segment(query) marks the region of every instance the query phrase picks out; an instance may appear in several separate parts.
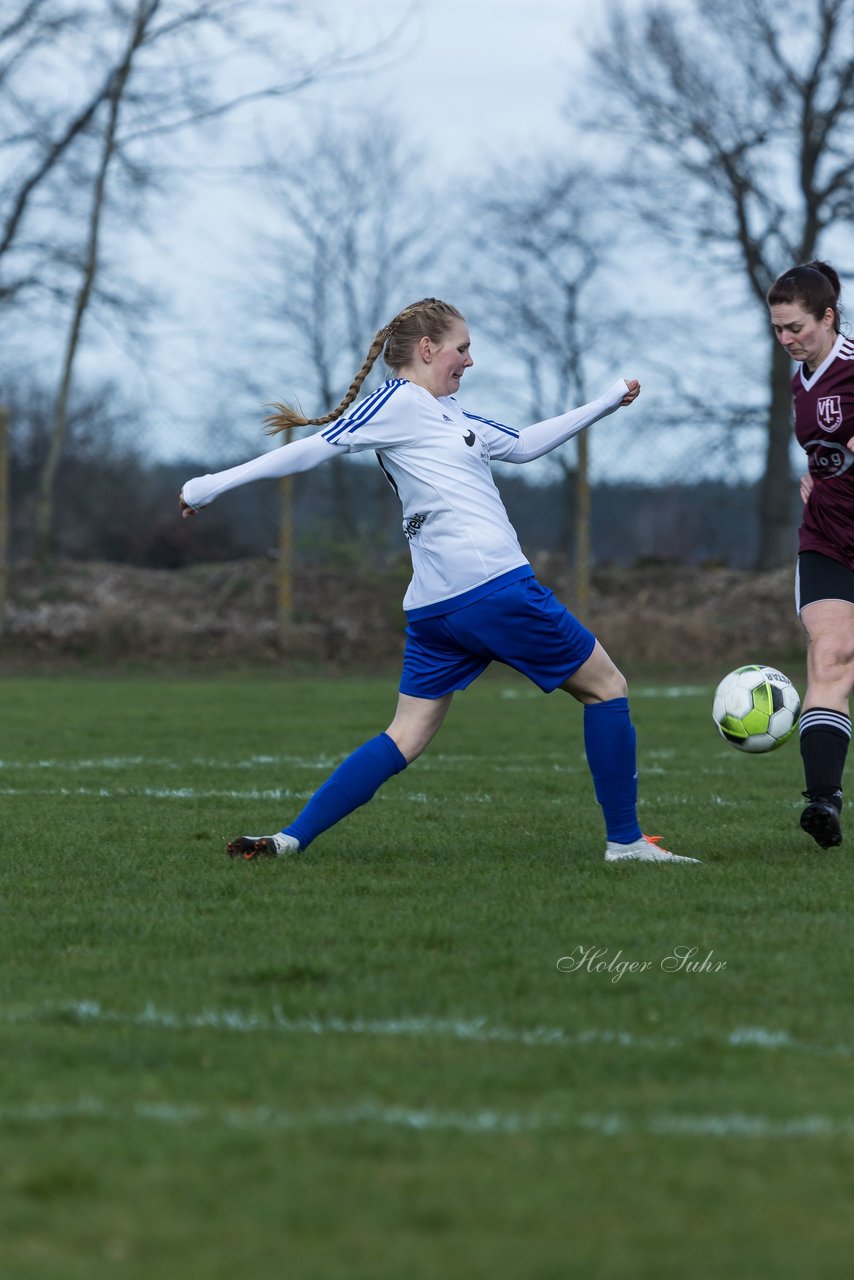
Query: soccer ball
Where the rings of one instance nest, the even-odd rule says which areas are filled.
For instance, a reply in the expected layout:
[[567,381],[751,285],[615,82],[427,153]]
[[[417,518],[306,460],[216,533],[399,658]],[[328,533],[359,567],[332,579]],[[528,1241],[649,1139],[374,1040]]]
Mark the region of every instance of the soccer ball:
[[721,735],[736,749],[752,753],[764,753],[778,748],[794,734],[800,712],[800,698],[792,682],[777,669],[763,664],[754,664],[741,667],[729,673],[720,683],[715,691],[712,715]]

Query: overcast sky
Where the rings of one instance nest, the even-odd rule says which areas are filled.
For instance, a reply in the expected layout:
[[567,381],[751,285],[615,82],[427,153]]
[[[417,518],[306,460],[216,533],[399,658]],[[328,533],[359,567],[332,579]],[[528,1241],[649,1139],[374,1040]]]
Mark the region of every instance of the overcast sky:
[[[222,463],[222,439],[228,439],[231,458],[266,447],[258,392],[240,391],[239,378],[251,372],[265,388],[263,399],[310,394],[310,387],[285,386],[281,369],[267,366],[245,337],[245,282],[266,269],[253,230],[264,199],[239,170],[261,132],[285,151],[290,136],[301,140],[322,115],[347,121],[380,109],[399,120],[402,132],[423,157],[440,190],[455,176],[464,182],[500,158],[535,156],[560,148],[579,159],[590,144],[567,119],[566,105],[584,106],[584,75],[591,43],[604,26],[608,5],[589,0],[433,0],[413,5],[409,0],[310,0],[319,22],[327,22],[349,50],[367,49],[394,32],[393,51],[368,74],[325,82],[288,100],[234,113],[215,136],[193,137],[193,157],[173,157],[193,175],[169,215],[154,218],[152,236],[138,242],[139,270],[171,304],[172,315],[160,311],[142,362],[121,351],[121,335],[90,346],[83,368],[100,378],[113,372],[146,412],[146,443],[158,457],[212,454],[211,463]],[[664,260],[667,246],[649,244],[614,265],[621,278],[619,304],[638,321],[627,334],[632,367],[613,367],[613,352],[597,348],[590,358],[591,393],[617,375],[641,377],[645,392],[630,425],[638,427],[671,388],[668,355],[650,326],[650,308],[666,309],[667,279],[652,277],[656,250]],[[465,401],[479,412],[520,425],[500,388],[503,357],[473,332],[476,366],[466,378]],[[466,300],[441,280],[426,286],[466,308]],[[683,309],[692,287],[683,274],[671,279]],[[211,422],[218,417],[227,434],[214,446]],[[607,161],[607,138],[596,136],[597,159]],[[745,344],[734,344],[729,376]],[[694,0],[668,0],[675,7],[689,8]],[[296,28],[286,40],[304,39],[304,28]],[[638,8],[645,0],[624,0],[627,8]]]
[[[153,455],[173,456],[204,451],[209,421],[218,413],[234,436],[235,451],[263,446],[263,407],[256,393],[240,395],[239,374],[255,362],[265,399],[292,393],[274,363],[251,348],[245,311],[245,281],[262,277],[265,267],[256,225],[265,205],[263,193],[241,170],[262,135],[286,156],[289,142],[306,140],[323,116],[348,122],[379,109],[399,122],[404,139],[419,151],[439,191],[455,178],[466,184],[497,161],[561,152],[578,161],[594,147],[597,160],[610,161],[608,136],[582,137],[566,111],[583,107],[590,46],[604,29],[610,5],[603,0],[305,0],[317,24],[317,52],[325,47],[320,26],[324,21],[349,51],[368,50],[384,37],[394,37],[383,60],[366,54],[367,74],[328,80],[285,101],[265,101],[222,120],[217,129],[176,138],[161,175],[166,192],[172,183],[180,194],[152,214],[150,232],[135,238],[124,223],[110,246],[129,273],[147,281],[171,305],[155,312],[148,346],[136,360],[120,330],[101,331],[90,317],[83,371],[96,379],[114,376],[146,413],[145,440]],[[607,381],[616,373],[641,377],[645,390],[631,424],[639,424],[672,394],[674,346],[682,338],[696,356],[697,386],[709,385],[710,343],[723,350],[729,391],[755,400],[758,385],[753,362],[767,321],[746,298],[739,272],[722,272],[712,282],[700,276],[701,258],[678,261],[671,245],[651,233],[612,254],[616,302],[631,319],[618,334],[631,353],[630,367],[607,367]],[[503,417],[502,402],[493,400],[502,360],[473,333],[477,363],[465,382],[466,403],[489,416]],[[305,26],[288,23],[268,40],[283,63],[291,50],[305,49]],[[32,361],[44,364],[46,381],[55,378],[60,338],[52,332],[45,343],[32,343]],[[242,64],[244,82],[228,90],[259,90],[276,72]],[[613,353],[597,344],[589,382],[598,381]],[[466,308],[451,280],[428,285]],[[665,0],[668,7],[686,11],[700,0]],[[606,317],[615,304],[605,289],[600,298]],[[648,0],[621,0],[625,9],[638,10]],[[601,209],[607,209],[609,187],[601,186]],[[453,251],[465,255],[464,231]]]
[[538,147],[563,131],[561,113],[573,75],[583,62],[583,38],[601,24],[605,4],[583,0],[433,0],[415,5],[408,0],[315,0],[319,11],[332,15],[339,29],[352,32],[353,43],[369,34],[403,26],[399,39],[400,56],[368,81],[324,88],[323,100],[346,105],[372,98],[376,102],[390,101],[440,167],[464,170],[478,164],[485,155]]
[[[269,134],[272,117],[284,145],[289,129],[300,135],[324,114],[346,120],[377,107],[399,119],[403,133],[423,157],[439,188],[456,174],[463,182],[498,158],[532,155],[560,146],[582,153],[585,140],[573,133],[563,111],[570,95],[580,95],[587,43],[604,21],[605,6],[584,0],[432,0],[426,5],[404,0],[312,0],[320,21],[328,21],[350,49],[368,48],[382,36],[394,32],[394,51],[369,75],[322,83],[277,108],[274,118],[267,108],[234,116],[214,150],[218,163],[244,159],[246,133],[262,128]],[[225,169],[219,177],[211,171],[167,226],[159,227],[152,269],[183,300],[176,323],[165,329],[148,374],[145,394],[152,399],[152,432],[179,452],[181,437],[209,391],[211,346],[221,317],[230,313],[229,253],[236,242],[245,241],[245,184]],[[484,388],[490,384],[488,364],[468,376]],[[484,412],[498,414],[499,405],[480,399]],[[240,354],[231,343],[228,355]]]

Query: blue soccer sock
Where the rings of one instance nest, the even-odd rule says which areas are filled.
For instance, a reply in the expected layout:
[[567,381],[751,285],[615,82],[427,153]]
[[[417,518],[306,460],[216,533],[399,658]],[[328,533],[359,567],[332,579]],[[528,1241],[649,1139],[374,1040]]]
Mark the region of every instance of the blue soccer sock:
[[624,697],[586,705],[584,709],[584,736],[585,748],[596,795],[603,812],[608,840],[623,843],[630,843],[641,838],[642,833],[637,818],[636,734],[630,718],[628,699]]
[[320,834],[371,799],[381,785],[406,767],[408,762],[392,739],[384,732],[358,748],[342,763],[314,795],[295,820],[283,829],[284,834],[296,837],[302,851]]

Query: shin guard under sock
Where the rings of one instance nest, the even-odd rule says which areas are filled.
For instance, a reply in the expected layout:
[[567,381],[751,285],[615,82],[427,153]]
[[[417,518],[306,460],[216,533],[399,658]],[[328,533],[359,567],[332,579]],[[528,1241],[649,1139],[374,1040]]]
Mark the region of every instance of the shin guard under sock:
[[840,808],[843,774],[851,733],[851,720],[846,714],[826,708],[814,707],[802,714],[799,729],[800,750],[804,768],[805,789],[809,796],[828,798]]
[[295,836],[303,851],[313,839],[372,798],[382,784],[405,768],[408,762],[394,742],[385,732],[362,745],[347,757],[315,794],[295,820],[283,829],[284,834]]
[[636,734],[630,718],[628,699],[624,697],[602,702],[584,705],[584,736],[585,748],[596,795],[603,812],[608,840],[627,844],[639,839],[642,834],[637,818]]

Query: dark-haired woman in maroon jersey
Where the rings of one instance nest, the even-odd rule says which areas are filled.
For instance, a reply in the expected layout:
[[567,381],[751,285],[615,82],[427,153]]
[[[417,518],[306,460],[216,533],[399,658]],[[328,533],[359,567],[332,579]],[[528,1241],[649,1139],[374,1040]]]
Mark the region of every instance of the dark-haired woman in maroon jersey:
[[767,296],[772,324],[779,340],[799,366],[792,382],[796,437],[808,456],[809,470],[800,483],[804,505],[796,580],[796,605],[808,637],[807,686],[800,723],[800,746],[804,769],[806,806],[801,816],[801,827],[824,849],[841,844],[842,777],[851,734],[849,696],[854,688],[854,389],[854,342],[840,333],[839,276],[826,262],[814,261],[788,270],[773,284]]

